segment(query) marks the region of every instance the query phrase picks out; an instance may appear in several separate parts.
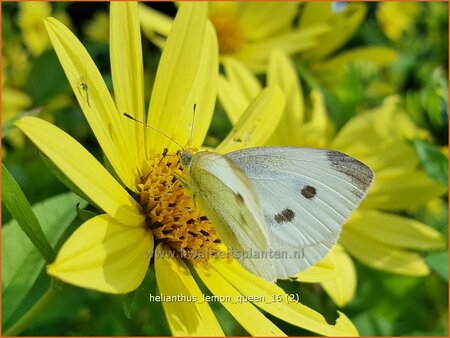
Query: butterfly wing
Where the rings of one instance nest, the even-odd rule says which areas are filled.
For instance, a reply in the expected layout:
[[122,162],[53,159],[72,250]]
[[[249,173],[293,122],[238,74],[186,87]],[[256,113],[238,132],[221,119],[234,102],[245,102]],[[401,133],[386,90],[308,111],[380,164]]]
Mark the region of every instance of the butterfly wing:
[[264,278],[271,281],[275,281],[275,269],[270,260],[262,258],[254,259],[251,255],[267,251],[269,243],[267,228],[257,195],[252,184],[243,172],[225,156],[215,153],[205,151],[194,154],[189,165],[189,179],[188,188],[195,201],[205,213],[212,223],[217,229],[222,240],[232,251],[233,256],[239,260],[243,266]]
[[270,248],[279,256],[274,258],[277,278],[286,278],[305,269],[324,257],[337,240],[343,224],[364,198],[373,179],[373,173],[367,166],[353,158],[337,151],[294,147],[261,147],[244,149],[226,154],[252,181],[256,190],[269,230]]

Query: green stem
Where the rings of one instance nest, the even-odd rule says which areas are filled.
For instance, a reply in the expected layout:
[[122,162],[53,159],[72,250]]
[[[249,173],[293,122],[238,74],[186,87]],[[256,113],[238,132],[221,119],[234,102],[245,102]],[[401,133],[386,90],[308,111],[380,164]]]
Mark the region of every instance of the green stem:
[[37,316],[42,312],[51,300],[55,297],[59,290],[52,284],[46,292],[26,313],[15,323],[7,330],[4,332],[4,336],[16,336],[20,334],[23,330],[30,326],[30,324],[35,318]]

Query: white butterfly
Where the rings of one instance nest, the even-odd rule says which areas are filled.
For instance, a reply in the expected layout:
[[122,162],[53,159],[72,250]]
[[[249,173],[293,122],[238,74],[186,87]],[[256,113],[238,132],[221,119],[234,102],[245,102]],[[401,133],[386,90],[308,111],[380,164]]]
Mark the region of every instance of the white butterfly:
[[337,151],[294,147],[258,147],[231,152],[226,155],[205,151],[192,154],[185,151],[181,152],[181,161],[187,173],[188,180],[187,187],[195,201],[216,227],[223,241],[234,253],[244,267],[266,280],[286,279],[312,265],[325,256],[338,239],[343,223],[358,206],[365,196],[374,176],[372,170],[358,160]]

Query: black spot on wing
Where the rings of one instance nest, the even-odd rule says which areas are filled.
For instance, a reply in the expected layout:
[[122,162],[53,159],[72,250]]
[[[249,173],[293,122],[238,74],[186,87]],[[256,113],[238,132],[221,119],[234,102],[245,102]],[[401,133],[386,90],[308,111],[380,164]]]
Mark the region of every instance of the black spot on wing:
[[309,185],[307,185],[303,187],[301,191],[302,196],[303,196],[307,199],[311,199],[315,197],[316,193],[316,189],[313,187]]
[[292,210],[288,208],[287,208],[282,211],[274,216],[275,221],[280,224],[281,223],[289,222],[293,220],[295,217],[295,212]]
[[374,174],[370,168],[363,163],[359,161],[354,158],[339,152],[335,151],[327,151],[327,157],[331,164],[334,169],[348,176],[351,180],[360,190],[354,192],[358,197],[363,198],[373,179]]

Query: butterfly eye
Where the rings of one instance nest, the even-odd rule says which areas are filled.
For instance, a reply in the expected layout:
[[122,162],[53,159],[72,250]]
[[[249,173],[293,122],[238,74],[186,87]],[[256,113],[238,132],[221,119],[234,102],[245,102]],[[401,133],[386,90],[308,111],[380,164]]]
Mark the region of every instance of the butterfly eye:
[[181,154],[179,154],[180,159],[183,166],[188,166],[190,163],[192,159],[192,154],[186,151],[182,151]]

